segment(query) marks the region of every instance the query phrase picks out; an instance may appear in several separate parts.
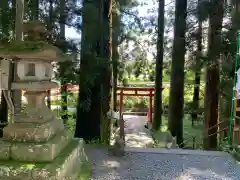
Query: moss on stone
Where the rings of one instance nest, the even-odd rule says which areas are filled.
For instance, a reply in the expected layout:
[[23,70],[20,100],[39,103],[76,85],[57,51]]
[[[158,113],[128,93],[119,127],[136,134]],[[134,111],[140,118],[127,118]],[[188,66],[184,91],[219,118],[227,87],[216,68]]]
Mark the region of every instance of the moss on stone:
[[[0,170],[1,172],[0,179],[8,180],[19,179],[17,180],[24,179],[36,179],[47,180],[53,178],[61,180],[64,177],[68,179],[69,178],[80,180],[82,180],[82,177],[89,177],[88,173],[89,166],[84,166],[87,159],[85,154],[83,148],[84,143],[82,139],[73,139],[69,144],[57,158],[53,161],[49,163],[31,163],[15,161],[0,161]],[[84,176],[81,175],[80,179],[77,179],[78,174],[80,168],[81,170],[82,164],[84,169],[81,172],[85,174]]]
[[85,162],[83,163],[78,176],[76,180],[89,180],[91,176],[92,168],[90,163],[89,162]]
[[52,167],[57,167],[63,164],[64,160],[68,157],[69,153],[70,152],[74,149],[79,145],[79,140],[72,140],[63,151],[63,152],[59,154],[57,158],[52,162],[35,163],[29,162],[25,162],[10,160],[6,160],[0,161],[0,169],[6,167],[8,167],[12,169],[23,169],[21,170],[28,169],[39,169],[47,167],[45,166]]
[[58,55],[60,57],[59,61],[71,61],[71,58],[65,54],[57,47],[44,41],[14,41],[12,42],[4,43],[0,44],[0,53],[12,53],[14,56],[14,53],[28,53],[36,52],[40,51],[44,49],[54,49],[54,50]]
[[19,41],[14,41],[12,42],[1,44],[0,45],[0,52],[29,52],[41,50],[44,46],[48,45],[49,44],[43,41],[23,41],[17,42]]
[[[79,147],[79,140],[77,140],[73,139],[64,149],[52,163],[48,164],[49,165],[56,167],[62,164],[69,154],[69,152],[70,152],[76,148],[78,145]],[[83,142],[82,145],[83,147]]]

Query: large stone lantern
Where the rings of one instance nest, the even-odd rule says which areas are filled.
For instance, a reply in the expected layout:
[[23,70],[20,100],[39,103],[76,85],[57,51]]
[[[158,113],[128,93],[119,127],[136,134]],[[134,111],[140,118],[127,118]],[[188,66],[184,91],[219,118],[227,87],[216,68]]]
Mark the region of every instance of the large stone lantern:
[[[57,83],[51,81],[53,70],[52,61],[64,61],[68,58],[57,48],[40,40],[45,32],[43,24],[36,22],[30,22],[25,25],[25,41],[21,42],[15,42],[8,44],[0,45],[0,57],[5,59],[1,63],[1,85],[3,90],[24,90],[27,101],[26,108],[18,114],[14,114],[14,123],[10,124],[3,129],[3,137],[0,143],[0,179],[8,180],[35,179],[45,180],[50,179],[56,180],[73,179],[79,170],[85,155],[83,149],[83,141],[80,139],[72,139],[71,133],[65,129],[61,120],[56,119],[54,115],[50,109],[46,107],[45,98],[49,89],[58,87]],[[9,74],[9,67],[12,63],[9,59],[13,60],[16,68],[17,77],[11,83],[8,79]],[[22,166],[22,161],[25,164],[32,164],[31,168]],[[1,159],[8,162],[1,165]],[[12,162],[15,166],[7,165]]]

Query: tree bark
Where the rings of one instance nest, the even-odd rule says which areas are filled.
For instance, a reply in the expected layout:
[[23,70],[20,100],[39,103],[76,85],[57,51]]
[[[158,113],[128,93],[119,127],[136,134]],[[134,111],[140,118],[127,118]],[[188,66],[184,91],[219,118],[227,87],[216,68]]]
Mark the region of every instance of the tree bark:
[[39,16],[39,0],[31,0],[30,3],[31,14],[30,19],[33,20],[38,20]]
[[171,81],[169,107],[169,130],[171,131],[172,135],[177,137],[177,142],[178,144],[182,144],[183,140],[183,115],[184,93],[184,74],[185,52],[185,38],[186,26],[187,4],[187,0],[176,0],[175,9],[175,15],[174,36],[173,47],[172,58],[171,77]]
[[0,129],[0,137],[4,136],[3,135],[3,128],[7,125],[8,121],[8,106],[5,98],[3,94],[4,93],[1,93],[1,97],[0,112],[0,124],[1,122]]
[[[102,1],[96,0],[92,1],[88,0],[83,0],[83,10],[82,35],[81,50],[80,73],[80,83],[81,87],[79,91],[79,97],[77,111],[77,119],[75,133],[75,137],[82,137],[87,141],[96,140],[100,140],[101,136],[101,121],[103,116],[105,116],[109,109],[110,93],[110,89],[111,71],[110,72],[111,43],[111,1]],[[99,32],[99,26],[103,31]]]
[[118,74],[118,64],[119,56],[118,52],[117,47],[114,47],[116,46],[114,42],[113,44],[113,48],[114,46],[113,50],[112,58],[113,60],[112,59],[113,63],[113,79],[112,83],[113,97],[113,111],[117,111],[117,90]]
[[[191,117],[192,115],[192,126],[194,126],[194,122],[198,119],[198,115],[199,111],[198,112],[199,106],[199,102],[200,90],[201,72],[201,63],[202,45],[202,23],[199,14],[198,20],[198,24],[197,41],[197,49],[196,62],[195,77],[194,84],[193,101],[193,107]],[[200,3],[200,0],[198,0],[198,7]]]
[[[11,11],[9,9],[9,1],[4,1],[2,2],[1,13],[1,17],[2,33],[2,37],[1,41],[3,42],[7,42],[9,41],[10,33],[9,33],[11,29],[10,28],[10,21],[11,17],[10,15]],[[0,137],[2,137],[3,133],[3,129],[6,125],[8,122],[8,106],[2,90],[1,95],[0,113],[0,124],[1,122],[0,129]]]
[[158,17],[158,28],[157,47],[157,55],[156,60],[155,75],[156,73],[155,80],[155,86],[154,105],[154,110],[153,129],[155,130],[159,130],[162,124],[162,85],[163,67],[163,63],[164,43],[164,12],[165,0],[159,0]]
[[111,69],[112,51],[112,0],[101,0],[101,17],[101,25],[102,33],[101,31],[100,55],[102,58],[104,62],[102,65],[101,71],[102,75],[101,98],[101,105],[102,109],[101,120],[101,139],[103,143],[109,144],[110,142],[110,119],[106,117],[107,112],[110,110],[111,92],[111,81],[112,73]]
[[117,111],[117,89],[118,73],[119,55],[118,49],[120,32],[119,30],[120,28],[120,18],[117,12],[114,12],[112,16],[113,24],[112,41],[112,61],[113,79],[112,83],[113,97],[113,110],[116,111]]
[[15,30],[15,26],[16,22],[15,23],[16,19],[16,0],[12,0],[11,16],[11,18],[13,22],[11,24],[11,29],[14,33]]
[[212,136],[204,138],[204,149],[216,149],[217,145],[217,133],[218,127],[207,130],[218,123],[218,112],[219,90],[219,65],[221,42],[221,36],[222,24],[224,12],[223,6],[224,0],[211,0],[212,5],[213,5],[209,15],[209,23],[208,46],[208,57],[209,63],[206,69],[206,76],[205,93],[204,116],[205,127],[205,131],[207,131],[207,133],[203,135]]

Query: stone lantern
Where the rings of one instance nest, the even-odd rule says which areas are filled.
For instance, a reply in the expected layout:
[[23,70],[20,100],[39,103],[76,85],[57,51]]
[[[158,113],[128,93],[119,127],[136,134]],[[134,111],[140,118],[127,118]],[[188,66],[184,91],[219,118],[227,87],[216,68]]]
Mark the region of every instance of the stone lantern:
[[[25,28],[25,41],[0,45],[0,57],[6,59],[1,61],[1,85],[3,90],[24,90],[27,101],[26,108],[18,114],[14,114],[14,123],[10,124],[3,129],[3,137],[0,143],[0,160],[10,161],[14,161],[14,167],[10,167],[7,165],[0,166],[0,179],[8,180],[17,179],[52,179],[56,180],[73,179],[80,168],[85,156],[83,149],[83,141],[80,139],[72,139],[71,133],[65,128],[61,120],[56,119],[53,113],[45,104],[45,98],[49,89],[58,87],[57,83],[51,81],[53,70],[52,62],[57,61],[64,61],[68,59],[59,49],[42,41],[43,36],[46,32],[43,24],[37,21],[24,24]],[[17,77],[12,81],[8,80],[9,67],[11,63],[8,59],[12,59],[16,69]],[[33,165],[31,169],[22,167],[22,162]],[[8,173],[9,168],[14,168]]]

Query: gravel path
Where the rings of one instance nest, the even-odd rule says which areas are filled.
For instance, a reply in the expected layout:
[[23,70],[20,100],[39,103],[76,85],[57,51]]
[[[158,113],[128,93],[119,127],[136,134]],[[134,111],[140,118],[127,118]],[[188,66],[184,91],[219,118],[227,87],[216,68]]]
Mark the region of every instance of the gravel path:
[[[236,164],[233,160],[225,156],[190,155],[164,154],[146,152],[142,153],[132,152],[126,152],[124,157],[116,157],[109,154],[107,148],[94,146],[86,146],[85,150],[92,164],[93,171],[90,180],[240,180],[240,166]],[[128,133],[135,132],[136,129],[141,130],[144,123],[144,119],[142,118],[136,120],[136,118],[131,118],[127,122],[131,130],[128,130]]]
[[147,120],[147,117],[145,116],[138,116],[124,115],[125,125],[126,126],[125,131],[125,139],[126,147],[152,147],[154,143],[153,139],[152,138],[151,133],[148,129],[144,128],[144,126]]
[[108,154],[106,149],[102,148],[93,148],[87,147],[87,155],[92,159],[93,169],[92,176],[89,180],[240,180],[240,169],[236,163],[231,160],[229,160],[225,157],[187,155],[160,154],[152,153],[135,153],[127,152],[124,157],[114,157]]

